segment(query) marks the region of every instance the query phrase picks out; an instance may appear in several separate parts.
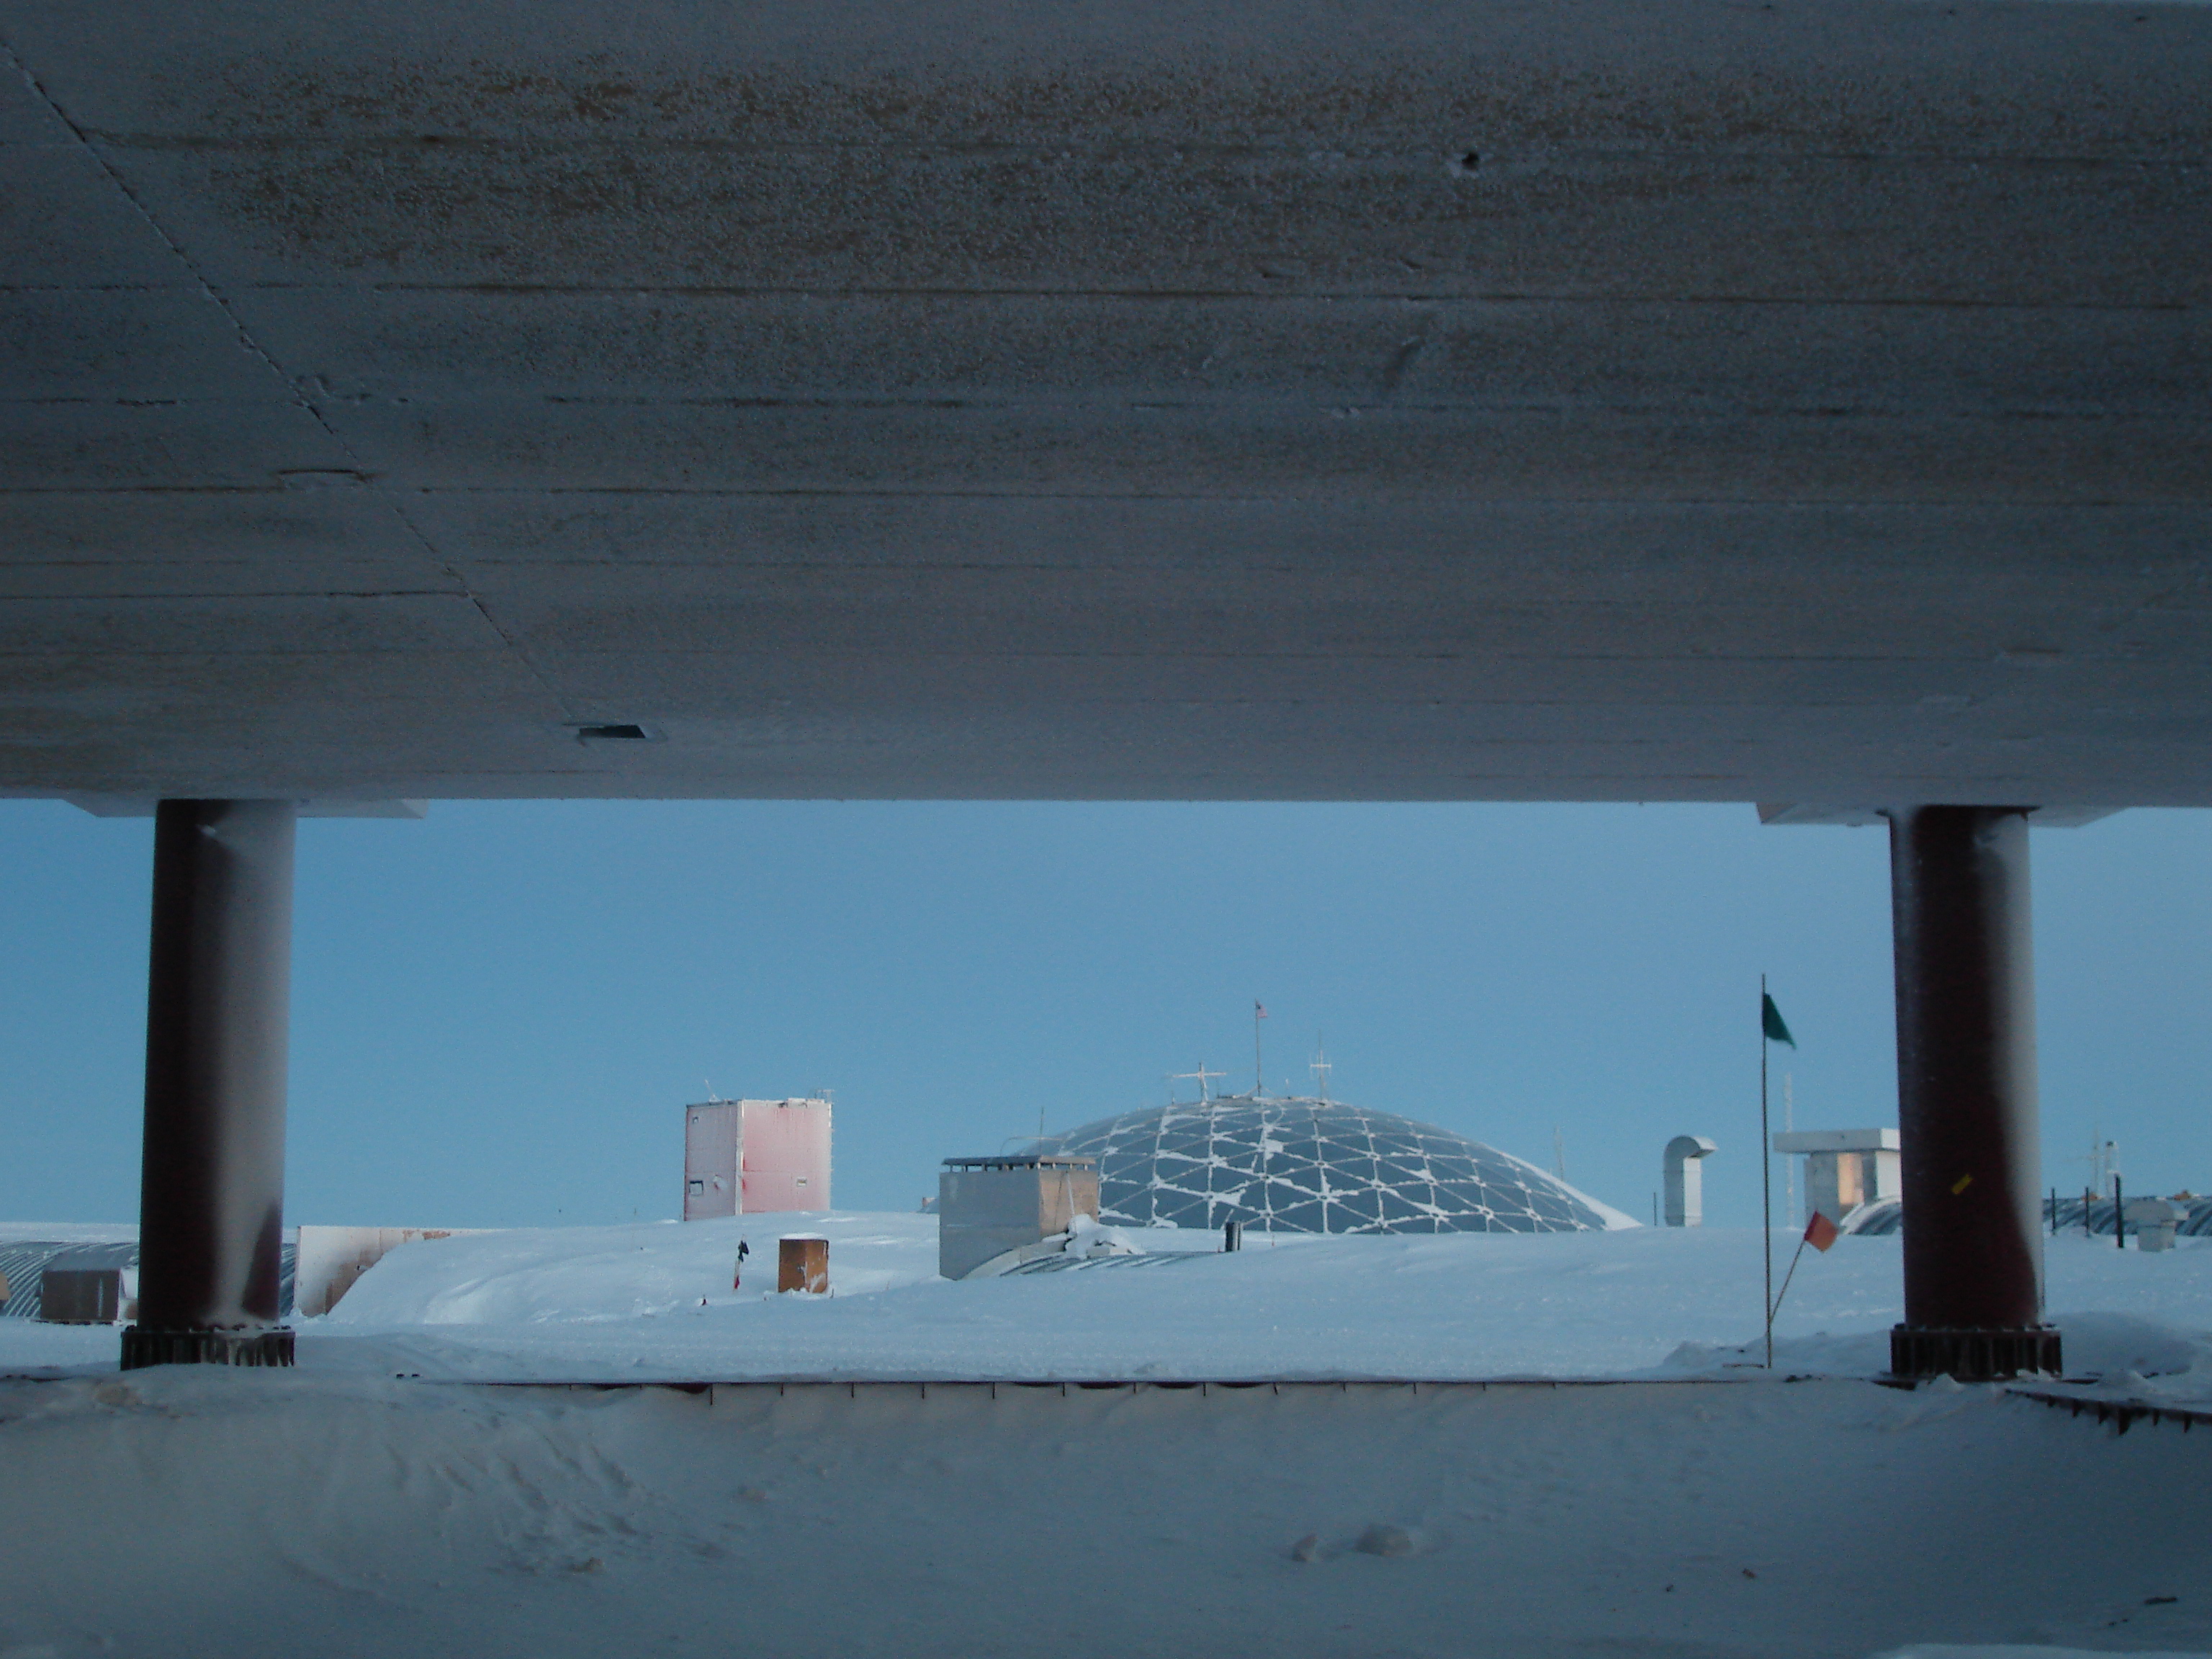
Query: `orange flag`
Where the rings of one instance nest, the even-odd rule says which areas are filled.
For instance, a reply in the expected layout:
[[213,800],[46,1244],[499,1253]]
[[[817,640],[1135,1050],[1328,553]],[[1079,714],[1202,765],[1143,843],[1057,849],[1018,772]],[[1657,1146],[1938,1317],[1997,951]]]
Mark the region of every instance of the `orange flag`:
[[1803,1235],[1805,1242],[1812,1244],[1817,1250],[1825,1253],[1835,1243],[1840,1236],[1838,1228],[1822,1212],[1815,1209]]

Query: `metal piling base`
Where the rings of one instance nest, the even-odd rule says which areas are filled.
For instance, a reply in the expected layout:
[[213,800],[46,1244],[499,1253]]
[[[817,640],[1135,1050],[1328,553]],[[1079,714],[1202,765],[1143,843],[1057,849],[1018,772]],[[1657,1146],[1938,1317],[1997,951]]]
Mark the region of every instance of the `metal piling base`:
[[125,1328],[122,1340],[121,1370],[129,1370],[169,1364],[199,1364],[258,1367],[289,1367],[295,1364],[295,1333],[284,1327],[230,1330],[200,1329],[179,1331],[149,1329],[134,1325]]
[[2029,1374],[2061,1374],[2061,1334],[2051,1326],[2001,1329],[1899,1326],[1893,1327],[1891,1375],[1899,1378],[1929,1378],[1948,1375],[1960,1381],[1993,1381]]

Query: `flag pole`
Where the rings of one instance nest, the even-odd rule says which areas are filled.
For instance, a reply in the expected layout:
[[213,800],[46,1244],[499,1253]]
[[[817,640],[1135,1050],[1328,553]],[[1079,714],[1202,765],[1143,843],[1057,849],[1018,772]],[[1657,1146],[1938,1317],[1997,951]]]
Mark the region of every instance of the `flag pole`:
[[1771,1344],[1771,1326],[1781,1302],[1784,1297],[1808,1239],[1802,1236],[1780,1290],[1770,1309],[1768,1322]]
[[1765,1322],[1765,1367],[1771,1370],[1773,1356],[1774,1284],[1772,1275],[1772,1250],[1771,1210],[1771,1172],[1768,1094],[1768,1041],[1765,1026],[1767,995],[1766,977],[1762,974],[1760,982],[1760,1133],[1762,1194],[1762,1236],[1764,1249]]

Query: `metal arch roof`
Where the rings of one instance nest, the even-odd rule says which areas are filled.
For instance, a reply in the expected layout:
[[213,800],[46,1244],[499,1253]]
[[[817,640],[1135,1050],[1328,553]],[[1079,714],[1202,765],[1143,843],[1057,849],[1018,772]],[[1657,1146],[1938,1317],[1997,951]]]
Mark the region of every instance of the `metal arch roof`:
[[[2115,1231],[2118,1205],[2111,1197],[2085,1200],[2081,1194],[2060,1194],[2054,1204],[2047,1196],[2042,1204],[2044,1225],[2062,1232],[2084,1228],[2090,1236],[2112,1237]],[[1904,1218],[1902,1200],[1893,1196],[1862,1206],[1845,1219],[1844,1231],[1856,1236],[1886,1236],[1901,1231]],[[2212,1197],[2190,1195],[2172,1200],[2184,1212],[2176,1227],[2178,1236],[2212,1237]],[[2155,1194],[2138,1194],[2137,1198],[2160,1196]]]
[[[136,1268],[140,1265],[140,1245],[137,1240],[103,1242],[16,1240],[0,1242],[0,1275],[5,1276],[9,1293],[0,1307],[0,1316],[38,1319],[42,1302],[42,1273],[49,1267],[73,1269]],[[289,1237],[280,1246],[280,1313],[289,1318],[294,1310],[297,1244]]]
[[140,1263],[137,1241],[82,1242],[18,1240],[0,1243],[0,1275],[5,1275],[9,1294],[0,1307],[0,1316],[37,1318],[42,1304],[42,1273],[48,1267],[93,1269],[137,1267]]

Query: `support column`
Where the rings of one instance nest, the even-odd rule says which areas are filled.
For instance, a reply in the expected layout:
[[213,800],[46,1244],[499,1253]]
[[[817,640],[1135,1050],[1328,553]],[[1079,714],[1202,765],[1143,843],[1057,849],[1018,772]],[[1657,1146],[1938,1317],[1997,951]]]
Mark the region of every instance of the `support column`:
[[1893,1333],[1892,1371],[1898,1376],[1982,1379],[2060,1369],[2059,1334],[2043,1324],[2039,1164],[2027,809],[1931,805],[1891,811],[1905,1319]]
[[293,1334],[278,1322],[295,806],[289,801],[172,799],[161,801],[156,814],[142,1197],[139,1318],[123,1335],[125,1370],[170,1362],[287,1366],[293,1362]]

